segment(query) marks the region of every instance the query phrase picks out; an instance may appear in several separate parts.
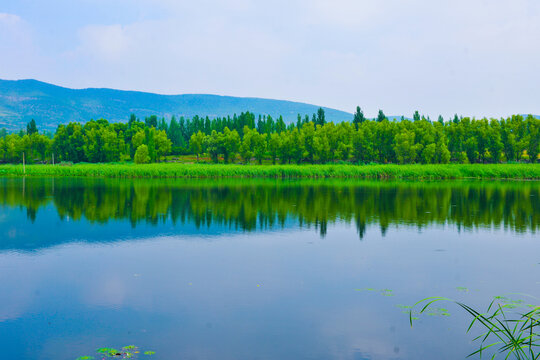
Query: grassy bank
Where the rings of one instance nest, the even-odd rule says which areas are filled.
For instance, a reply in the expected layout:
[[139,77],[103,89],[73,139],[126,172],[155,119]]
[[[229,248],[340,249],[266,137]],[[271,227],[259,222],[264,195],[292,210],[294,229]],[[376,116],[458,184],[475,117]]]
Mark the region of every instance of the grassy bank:
[[[445,165],[290,165],[226,165],[161,163],[141,165],[129,164],[78,164],[70,166],[34,165],[26,165],[26,176],[77,176],[100,177],[133,178],[228,178],[236,177],[247,178],[361,178],[402,179],[453,179],[468,178],[491,179],[540,179],[540,164],[508,164],[482,165],[478,164],[468,165],[449,164]],[[0,165],[0,176],[23,176],[23,165]]]

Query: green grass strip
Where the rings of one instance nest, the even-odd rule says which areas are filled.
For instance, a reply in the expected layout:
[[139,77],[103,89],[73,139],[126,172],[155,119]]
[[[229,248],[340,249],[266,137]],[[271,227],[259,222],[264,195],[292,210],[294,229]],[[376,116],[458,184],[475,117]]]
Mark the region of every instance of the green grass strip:
[[302,178],[358,178],[381,179],[462,179],[466,178],[483,179],[540,179],[540,164],[483,164],[391,165],[245,165],[163,163],[139,165],[128,163],[120,164],[109,163],[105,164],[77,164],[69,166],[51,165],[27,165],[24,175],[22,165],[0,165],[0,176],[71,176],[126,178],[285,178],[289,179]]

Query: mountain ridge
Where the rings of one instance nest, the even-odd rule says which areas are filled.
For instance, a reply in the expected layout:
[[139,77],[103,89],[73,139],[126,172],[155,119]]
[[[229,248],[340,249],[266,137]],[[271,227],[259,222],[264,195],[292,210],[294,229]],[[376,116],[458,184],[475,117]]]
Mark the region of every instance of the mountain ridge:
[[[53,130],[57,125],[73,121],[85,122],[91,119],[104,118],[112,122],[127,121],[132,112],[140,118],[152,115],[160,117],[182,116],[189,117],[197,116],[221,117],[249,111],[259,115],[283,116],[286,123],[296,121],[297,114],[308,115],[315,113],[320,106],[300,102],[252,97],[239,97],[209,94],[190,94],[168,95],[129,90],[119,90],[107,88],[95,88],[75,89],[59,86],[33,79],[15,80],[0,80],[0,126],[10,130],[22,129],[33,117],[42,129]],[[332,108],[322,107],[325,111],[327,120],[337,122],[352,119],[352,114]]]

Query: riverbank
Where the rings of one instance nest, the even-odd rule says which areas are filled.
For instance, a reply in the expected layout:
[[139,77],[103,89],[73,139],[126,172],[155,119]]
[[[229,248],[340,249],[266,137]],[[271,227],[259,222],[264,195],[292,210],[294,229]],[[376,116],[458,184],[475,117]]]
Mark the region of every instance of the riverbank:
[[23,172],[23,165],[0,165],[0,176],[72,176],[127,178],[292,178],[357,178],[380,179],[463,179],[467,178],[486,179],[540,179],[540,164],[453,164],[421,165],[235,165],[213,164],[187,164],[165,163],[140,165],[132,164],[75,164],[70,166],[50,165],[27,165]]

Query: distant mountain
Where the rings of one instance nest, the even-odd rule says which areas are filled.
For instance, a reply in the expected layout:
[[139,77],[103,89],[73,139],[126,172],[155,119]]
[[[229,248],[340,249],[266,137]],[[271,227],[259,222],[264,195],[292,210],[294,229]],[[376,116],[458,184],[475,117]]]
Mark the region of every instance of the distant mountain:
[[[38,128],[53,130],[59,124],[74,121],[85,122],[91,119],[104,118],[112,122],[127,121],[132,112],[140,118],[152,115],[169,118],[174,115],[189,117],[196,115],[214,117],[232,115],[247,111],[259,114],[275,117],[282,115],[287,123],[296,120],[298,113],[311,115],[316,112],[320,106],[296,102],[257,98],[246,98],[203,94],[163,95],[142,92],[107,89],[70,89],[34,80],[0,80],[0,128],[15,130],[22,129],[32,118],[36,120]],[[323,107],[328,121],[338,122],[352,119],[352,114],[334,109]]]
[[[540,119],[540,115],[529,114],[532,115],[534,118]],[[521,114],[522,116],[526,118],[527,117],[530,115],[528,114]]]

